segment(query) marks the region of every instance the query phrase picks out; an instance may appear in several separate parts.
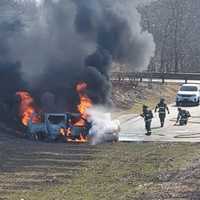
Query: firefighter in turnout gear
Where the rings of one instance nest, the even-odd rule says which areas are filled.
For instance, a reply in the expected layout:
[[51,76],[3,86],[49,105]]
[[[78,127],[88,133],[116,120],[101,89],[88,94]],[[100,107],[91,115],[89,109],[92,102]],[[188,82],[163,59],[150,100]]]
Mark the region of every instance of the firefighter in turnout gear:
[[182,108],[178,108],[178,114],[176,124],[179,123],[180,126],[187,125],[188,121],[188,118],[192,116],[190,115],[189,111],[181,109]]
[[155,111],[156,113],[158,109],[158,111],[160,120],[161,127],[165,126],[164,125],[165,120],[166,116],[166,112],[167,110],[168,114],[170,114],[169,109],[166,103],[165,104],[165,99],[161,98],[160,102],[158,103],[155,109]]
[[143,105],[143,114],[142,112],[141,117],[143,117],[145,122],[145,127],[147,131],[146,135],[149,136],[151,135],[151,124],[153,116],[153,115],[152,111],[148,109],[148,106],[144,105]]

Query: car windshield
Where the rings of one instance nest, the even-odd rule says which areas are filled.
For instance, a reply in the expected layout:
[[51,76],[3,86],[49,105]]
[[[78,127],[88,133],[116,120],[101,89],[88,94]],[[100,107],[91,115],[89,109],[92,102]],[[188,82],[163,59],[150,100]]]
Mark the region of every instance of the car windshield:
[[181,91],[198,91],[198,88],[195,86],[182,86],[180,90]]
[[61,116],[51,115],[48,117],[48,119],[51,124],[56,124],[54,125],[58,124],[66,122],[65,121],[65,116]]

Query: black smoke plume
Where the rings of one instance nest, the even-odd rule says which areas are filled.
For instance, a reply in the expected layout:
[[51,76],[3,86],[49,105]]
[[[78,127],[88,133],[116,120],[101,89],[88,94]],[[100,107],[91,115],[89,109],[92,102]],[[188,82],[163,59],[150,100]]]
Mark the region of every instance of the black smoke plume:
[[152,36],[146,32],[142,32],[140,25],[140,16],[137,10],[138,1],[130,0],[60,0],[41,0],[21,1],[10,0],[4,1],[0,4],[1,10],[5,10],[0,22],[0,71],[2,76],[8,77],[9,81],[0,78],[0,83],[7,86],[4,88],[0,87],[1,93],[3,95],[8,93],[12,96],[17,90],[24,89],[30,91],[38,103],[44,108],[47,103],[46,110],[57,111],[62,111],[67,110],[72,111],[76,109],[76,105],[79,100],[78,96],[75,90],[75,85],[80,81],[85,81],[88,85],[88,96],[97,104],[105,104],[110,103],[110,93],[111,87],[110,78],[110,70],[113,62],[126,65],[133,70],[140,69],[145,69],[154,53],[154,44]]

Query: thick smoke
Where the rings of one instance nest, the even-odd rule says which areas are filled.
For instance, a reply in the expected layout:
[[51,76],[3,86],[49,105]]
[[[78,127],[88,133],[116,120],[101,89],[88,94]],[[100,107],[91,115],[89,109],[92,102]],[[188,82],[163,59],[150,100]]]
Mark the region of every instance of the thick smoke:
[[106,113],[106,111],[104,108],[93,106],[95,107],[91,108],[86,111],[89,116],[88,120],[92,125],[91,130],[90,128],[89,134],[91,137],[91,144],[94,145],[104,142],[109,141],[107,142],[113,141],[117,141],[119,138],[120,127],[120,123],[119,120],[112,120],[111,114],[110,113]]
[[[140,16],[136,9],[139,1],[135,0],[68,0],[17,0],[19,1],[10,0],[12,5],[9,9],[9,16],[5,14],[4,18],[0,23],[0,65],[0,70],[4,67],[8,65],[14,69],[19,83],[11,79],[9,84],[16,88],[29,89],[41,104],[48,102],[48,96],[51,97],[49,102],[54,102],[51,107],[58,111],[63,109],[74,110],[78,97],[74,89],[77,82],[84,81],[88,84],[88,96],[97,104],[103,104],[110,103],[110,92],[111,86],[109,78],[111,65],[113,61],[121,64],[125,64],[133,70],[140,70],[146,68],[150,59],[154,54],[154,44],[152,36],[146,32],[142,32],[140,24]],[[7,7],[9,4],[4,1],[1,6]],[[27,84],[22,85],[24,80]]]

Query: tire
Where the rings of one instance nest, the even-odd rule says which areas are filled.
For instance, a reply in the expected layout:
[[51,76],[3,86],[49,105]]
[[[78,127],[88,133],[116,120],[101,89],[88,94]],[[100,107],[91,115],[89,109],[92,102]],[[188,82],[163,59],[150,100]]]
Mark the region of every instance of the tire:
[[30,134],[28,138],[33,141],[38,141],[39,139],[38,134],[31,134],[31,136]]
[[180,105],[180,103],[178,102],[176,102],[176,106],[179,107]]
[[199,106],[200,104],[200,100],[199,98],[196,104],[196,106]]
[[39,132],[37,133],[38,137],[38,140],[42,141],[45,140],[45,134],[43,132]]

